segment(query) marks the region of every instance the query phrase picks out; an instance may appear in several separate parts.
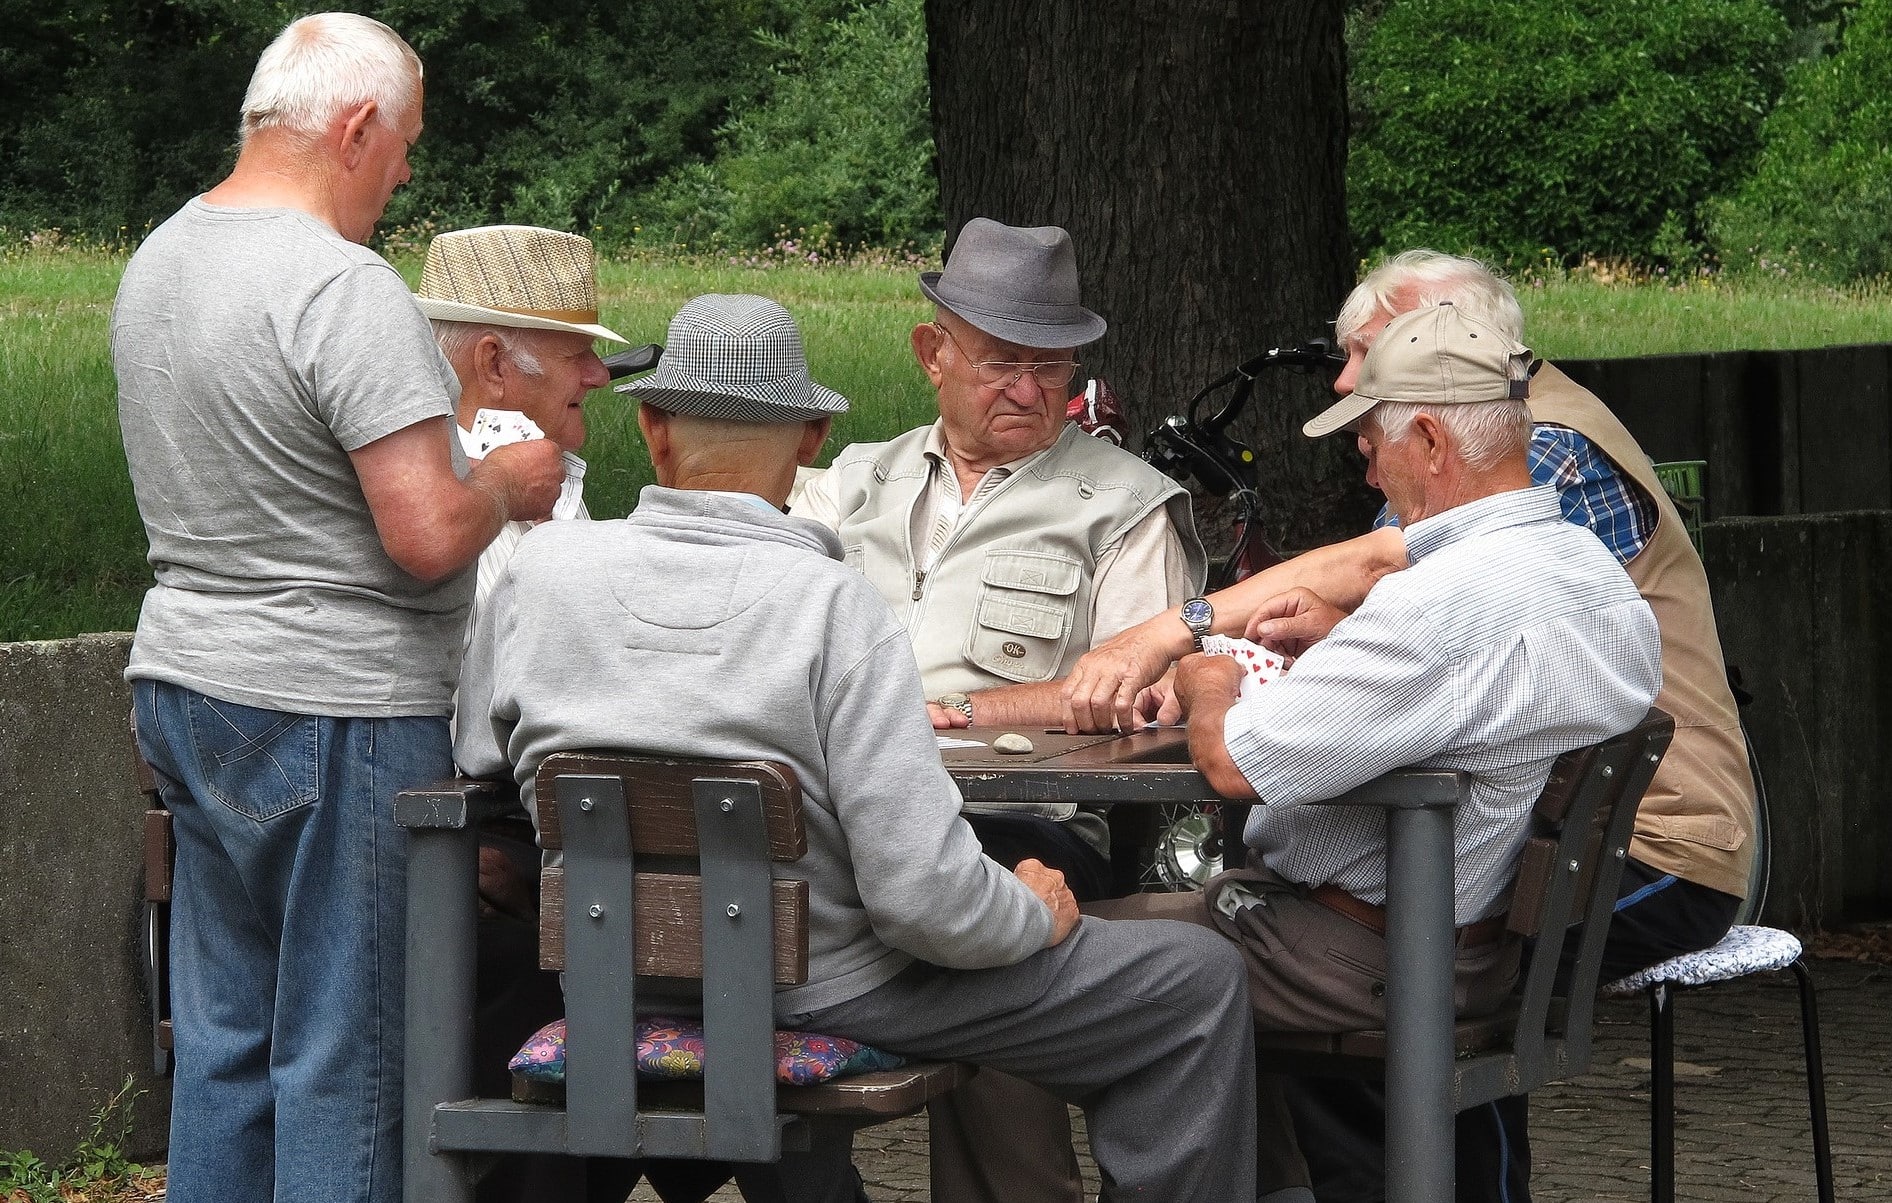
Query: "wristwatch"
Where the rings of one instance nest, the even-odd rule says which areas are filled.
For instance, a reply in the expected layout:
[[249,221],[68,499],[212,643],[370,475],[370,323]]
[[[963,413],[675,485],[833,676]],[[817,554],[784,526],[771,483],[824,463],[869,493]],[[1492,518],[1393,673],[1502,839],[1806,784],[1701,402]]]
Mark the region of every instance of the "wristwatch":
[[973,717],[973,709],[970,697],[964,693],[950,693],[935,699],[937,705],[956,710],[965,715],[969,725]]
[[1210,632],[1213,620],[1213,609],[1206,597],[1194,597],[1183,602],[1180,608],[1180,620],[1188,627],[1192,635],[1195,651],[1200,652],[1203,646],[1203,638]]

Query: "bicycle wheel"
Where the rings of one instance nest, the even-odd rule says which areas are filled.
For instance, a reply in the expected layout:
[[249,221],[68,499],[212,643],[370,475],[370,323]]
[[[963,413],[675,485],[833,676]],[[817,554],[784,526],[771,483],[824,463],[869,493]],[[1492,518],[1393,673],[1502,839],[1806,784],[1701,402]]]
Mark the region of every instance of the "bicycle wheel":
[[1765,782],[1752,740],[1743,721],[1742,732],[1755,791],[1754,855],[1749,874],[1747,894],[1738,910],[1734,921],[1737,925],[1754,923],[1758,920],[1765,905],[1771,869],[1771,834]]
[[1150,845],[1142,861],[1139,888],[1142,892],[1175,892],[1199,889],[1223,868],[1223,848],[1214,805],[1173,804],[1161,806]]

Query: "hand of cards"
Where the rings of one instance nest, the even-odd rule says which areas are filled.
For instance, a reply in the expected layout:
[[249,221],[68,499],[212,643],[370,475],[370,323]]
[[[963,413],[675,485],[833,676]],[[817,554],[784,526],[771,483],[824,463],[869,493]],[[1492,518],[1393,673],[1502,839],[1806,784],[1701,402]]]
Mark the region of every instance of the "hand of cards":
[[1248,698],[1264,684],[1284,674],[1290,665],[1288,659],[1258,644],[1243,638],[1211,634],[1202,638],[1202,649],[1205,654],[1227,655],[1235,659],[1244,669],[1240,692],[1241,697]]
[[[482,458],[495,448],[514,443],[545,438],[542,429],[522,412],[481,408],[476,411],[472,428],[476,454]],[[551,516],[556,520],[570,519],[582,515],[582,484],[585,471],[584,461],[569,450],[562,453],[566,476]]]

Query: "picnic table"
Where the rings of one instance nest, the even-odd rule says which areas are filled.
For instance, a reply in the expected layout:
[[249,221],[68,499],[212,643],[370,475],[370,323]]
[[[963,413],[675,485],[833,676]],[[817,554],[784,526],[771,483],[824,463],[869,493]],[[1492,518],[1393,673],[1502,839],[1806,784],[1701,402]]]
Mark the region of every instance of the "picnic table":
[[[1454,1194],[1453,844],[1451,815],[1466,793],[1467,777],[1453,772],[1401,770],[1362,785],[1331,803],[1378,806],[1387,809],[1389,897],[1398,903],[1388,908],[1387,1052],[1385,1074],[1387,1105],[1387,1197],[1390,1203],[1446,1203]],[[942,749],[942,759],[967,801],[1119,805],[1218,802],[1222,801],[1188,759],[1186,728],[1149,728],[1126,734],[1068,735],[1061,732],[1021,731],[1033,744],[1032,752],[1006,755],[985,747]],[[952,733],[990,741],[997,732],[979,730]]]

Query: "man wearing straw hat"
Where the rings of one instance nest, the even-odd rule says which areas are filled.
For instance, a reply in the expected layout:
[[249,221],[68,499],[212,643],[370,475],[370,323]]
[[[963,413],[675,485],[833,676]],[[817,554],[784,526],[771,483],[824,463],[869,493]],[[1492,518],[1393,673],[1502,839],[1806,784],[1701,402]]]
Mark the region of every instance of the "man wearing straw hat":
[[[1064,419],[1079,348],[1104,336],[1107,322],[1081,304],[1076,254],[1068,232],[1056,226],[1021,228],[980,217],[963,227],[941,272],[925,272],[918,281],[935,314],[912,331],[912,348],[937,396],[939,421],[886,443],[850,446],[799,495],[794,511],[836,529],[849,562],[872,581],[909,631],[937,726],[1033,726],[1062,711],[1060,679],[1089,647],[1198,591],[1206,569],[1187,494],[1176,482],[1114,445],[1087,436]],[[986,1074],[930,1109],[934,1196],[991,1203],[1077,1203],[1082,1187],[1063,1106],[998,1074]],[[1007,864],[1029,855],[1062,869],[1083,901],[1112,893],[1108,827],[1097,809],[1049,805],[969,816],[988,853]],[[1064,1154],[1053,1163],[1007,1157],[1021,1128],[1058,1134]]]
[[111,324],[121,430],[156,579],[144,602],[129,664],[140,750],[158,773],[176,838],[170,954],[176,1047],[169,1167],[171,1196],[197,1203],[313,1199],[391,1202],[400,1197],[406,839],[391,817],[395,792],[451,772],[448,716],[475,558],[507,520],[549,514],[563,473],[551,444],[506,447],[469,472],[450,430],[455,383],[398,273],[364,246],[406,167],[422,125],[421,63],[387,25],[349,13],[323,13],[294,22],[263,52],[244,98],[238,158],[229,176],[156,229],[126,266]]
[[[528,226],[489,226],[441,234],[430,242],[416,299],[461,385],[455,423],[461,448],[476,463],[498,447],[542,437],[559,446],[565,477],[552,519],[589,518],[583,499],[584,461],[577,453],[587,437],[583,406],[587,393],[608,383],[609,373],[594,348],[595,340],[628,341],[599,323],[593,243],[580,235]],[[480,558],[473,614],[491,592],[493,579],[531,523],[508,522]]]
[[[809,380],[797,328],[781,306],[754,296],[706,296],[688,303],[670,326],[660,369],[630,386],[658,479],[625,521],[545,524],[522,539],[473,635],[463,675],[457,757],[474,773],[511,772],[528,798],[542,758],[569,747],[626,747],[657,755],[769,759],[792,767],[805,795],[808,853],[781,872],[809,882],[812,932],[808,982],[776,994],[777,1023],[849,1037],[902,1054],[968,1060],[1022,1077],[1087,1108],[1092,1146],[1113,1198],[1239,1203],[1252,1200],[1253,1080],[1238,1068],[1252,1046],[1238,960],[1214,935],[1183,924],[1105,923],[1080,917],[1062,875],[1029,858],[1010,872],[982,854],[939,757],[906,631],[869,582],[843,565],[841,544],[825,526],[781,513],[799,465],[811,463],[844,399]],[[852,1199],[851,1173],[818,1197]]]

